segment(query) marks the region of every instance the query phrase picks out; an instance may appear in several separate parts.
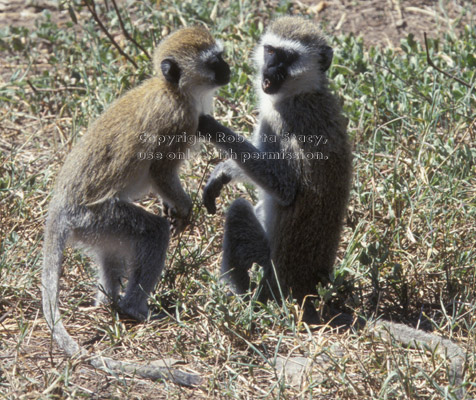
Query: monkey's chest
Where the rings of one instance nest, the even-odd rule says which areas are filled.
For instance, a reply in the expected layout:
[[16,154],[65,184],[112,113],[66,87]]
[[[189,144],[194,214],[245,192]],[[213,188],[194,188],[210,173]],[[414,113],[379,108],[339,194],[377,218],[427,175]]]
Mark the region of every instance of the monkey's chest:
[[153,190],[152,182],[150,176],[150,166],[152,162],[147,160],[144,160],[129,178],[125,184],[123,189],[118,193],[118,197],[122,200],[127,201],[134,201],[138,200],[147,195]]

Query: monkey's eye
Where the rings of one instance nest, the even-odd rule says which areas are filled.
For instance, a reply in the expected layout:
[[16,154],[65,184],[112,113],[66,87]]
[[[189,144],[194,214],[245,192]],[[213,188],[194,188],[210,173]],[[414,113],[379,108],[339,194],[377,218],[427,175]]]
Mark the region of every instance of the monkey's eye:
[[267,45],[266,47],[265,45],[265,50],[268,55],[274,55],[275,53],[275,49],[272,47]]

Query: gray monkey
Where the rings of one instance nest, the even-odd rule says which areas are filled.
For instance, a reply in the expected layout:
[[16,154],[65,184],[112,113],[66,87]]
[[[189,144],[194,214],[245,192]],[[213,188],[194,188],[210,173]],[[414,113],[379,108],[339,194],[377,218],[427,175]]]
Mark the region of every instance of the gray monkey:
[[220,164],[215,168],[204,189],[203,200],[209,213],[216,213],[215,200],[223,185],[234,179],[245,176],[259,187],[259,202],[255,208],[244,199],[238,199],[229,207],[225,224],[223,251],[222,274],[237,294],[249,290],[249,269],[254,262],[264,267],[264,278],[261,287],[261,299],[279,298],[276,278],[284,295],[291,295],[304,305],[304,317],[309,322],[317,317],[311,301],[305,301],[307,295],[315,295],[318,282],[327,282],[332,272],[350,189],[352,157],[346,131],[346,122],[337,99],[328,89],[326,73],[332,61],[333,51],[326,43],[319,30],[311,23],[299,18],[286,17],[273,22],[263,37],[254,55],[259,74],[260,114],[252,145],[208,116],[200,117],[199,131],[210,134],[215,145],[229,153],[230,159]]
[[[246,178],[259,187],[259,201],[255,207],[243,199],[236,199],[228,209],[225,224],[221,273],[236,294],[244,294],[250,287],[249,270],[254,262],[264,268],[264,274],[259,288],[261,301],[273,298],[280,300],[280,289],[285,296],[290,295],[304,305],[303,319],[311,324],[320,320],[308,296],[315,296],[318,283],[326,283],[333,269],[350,189],[352,170],[352,155],[346,132],[346,122],[337,99],[328,89],[326,72],[332,61],[333,53],[317,27],[309,21],[298,17],[283,17],[271,23],[256,49],[254,57],[258,72],[257,87],[260,96],[258,125],[251,143],[208,116],[200,116],[199,131],[209,134],[213,143],[228,154],[229,160],[221,163],[215,168],[204,189],[203,202],[209,213],[214,214],[216,210],[215,201],[224,185],[235,179]],[[447,355],[451,360],[450,380],[458,386],[462,382],[465,353],[459,346],[450,341],[408,326],[387,321],[378,321],[369,327],[375,335],[387,334],[405,345],[423,346]]]

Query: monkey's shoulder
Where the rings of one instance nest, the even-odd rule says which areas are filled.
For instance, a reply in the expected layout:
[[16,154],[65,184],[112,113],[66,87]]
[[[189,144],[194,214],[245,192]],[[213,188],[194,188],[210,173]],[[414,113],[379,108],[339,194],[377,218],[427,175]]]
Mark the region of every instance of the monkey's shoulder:
[[337,97],[328,91],[323,92],[307,93],[296,97],[290,100],[291,104],[286,104],[279,109],[279,117],[274,122],[276,131],[286,138],[293,138],[298,141],[299,147],[306,149],[311,148],[317,151],[316,147],[320,147],[322,151],[343,151],[343,149],[348,147],[347,130],[347,118],[343,115],[341,106]]
[[114,102],[110,106],[99,118],[96,125],[105,126],[112,124],[123,124],[135,126],[144,131],[152,130],[154,133],[159,134],[165,132],[169,133],[174,130],[184,130],[189,125],[195,125],[198,121],[198,114],[194,107],[192,99],[179,91],[179,89],[159,78],[154,77],[145,81],[137,87],[129,91]]
[[[65,162],[57,180],[57,191],[70,191],[76,193],[77,201],[83,204],[93,203],[121,192],[128,184],[135,171],[147,170],[151,156],[156,157],[158,151],[169,143],[176,143],[170,137],[197,129],[198,115],[193,116],[185,101],[158,79],[152,78],[126,93],[110,105],[90,126],[88,130],[74,147]],[[82,179],[85,175],[89,179]]]

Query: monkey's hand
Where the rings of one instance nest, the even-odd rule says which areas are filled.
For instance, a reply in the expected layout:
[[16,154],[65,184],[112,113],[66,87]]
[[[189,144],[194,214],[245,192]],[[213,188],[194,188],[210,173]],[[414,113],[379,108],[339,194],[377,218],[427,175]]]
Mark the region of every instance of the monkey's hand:
[[217,176],[212,175],[209,179],[203,191],[203,202],[209,214],[215,214],[217,210],[215,200],[219,196],[223,186],[231,181],[232,177],[226,174],[222,173]]
[[167,217],[170,222],[171,232],[173,236],[177,236],[190,224],[191,214],[192,208],[190,208],[186,215],[182,216],[178,213],[176,208],[171,206],[165,202],[163,202],[163,209],[164,213]]

